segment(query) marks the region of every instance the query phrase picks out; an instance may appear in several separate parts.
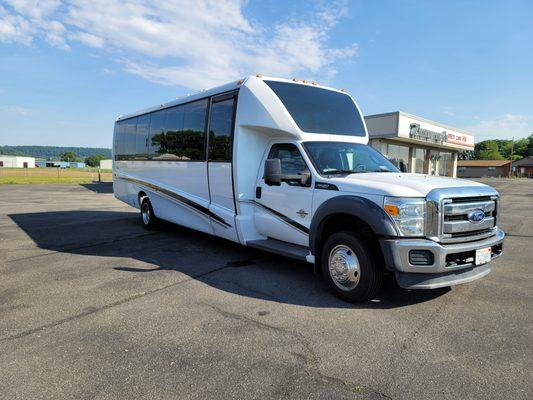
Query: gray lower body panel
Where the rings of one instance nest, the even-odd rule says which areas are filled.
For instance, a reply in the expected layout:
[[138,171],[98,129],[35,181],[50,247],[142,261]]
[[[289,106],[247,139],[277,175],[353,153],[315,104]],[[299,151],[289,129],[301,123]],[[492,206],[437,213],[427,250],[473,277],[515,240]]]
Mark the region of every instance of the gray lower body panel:
[[254,248],[270,252],[284,256],[304,261],[307,261],[306,257],[310,254],[309,249],[305,247],[293,244],[270,238],[264,240],[260,240],[248,241],[247,245]]
[[403,288],[410,289],[434,289],[443,287],[447,287],[459,284],[471,282],[480,278],[490,273],[491,269],[490,264],[483,265],[465,269],[433,274],[421,273],[395,272],[397,283]]

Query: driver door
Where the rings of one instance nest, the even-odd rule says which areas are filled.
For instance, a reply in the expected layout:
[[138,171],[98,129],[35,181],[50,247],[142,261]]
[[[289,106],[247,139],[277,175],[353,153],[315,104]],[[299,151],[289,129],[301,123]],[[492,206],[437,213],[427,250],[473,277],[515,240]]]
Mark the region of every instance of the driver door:
[[270,149],[268,159],[278,158],[281,162],[281,172],[283,176],[290,176],[290,179],[283,179],[279,186],[266,184],[263,176],[257,181],[254,217],[256,228],[264,236],[307,247],[309,246],[309,229],[312,217],[313,181],[311,176],[306,183],[302,183],[300,179],[295,179],[295,176],[305,174],[309,169],[299,148],[294,143],[275,143]]

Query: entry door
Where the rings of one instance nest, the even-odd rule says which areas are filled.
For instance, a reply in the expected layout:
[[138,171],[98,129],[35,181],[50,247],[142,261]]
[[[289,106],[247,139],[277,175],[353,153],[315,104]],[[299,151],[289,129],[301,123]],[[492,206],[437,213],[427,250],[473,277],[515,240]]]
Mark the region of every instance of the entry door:
[[[260,233],[268,237],[307,247],[309,246],[309,230],[311,222],[313,189],[311,180],[303,186],[300,179],[283,179],[279,186],[265,184],[264,177],[260,177],[257,184],[256,204],[254,217],[256,228]],[[294,176],[310,171],[300,151],[296,145],[291,143],[272,144],[268,157],[270,159],[278,158],[281,162],[281,174]]]
[[237,233],[235,225],[235,216],[236,212],[234,196],[232,167],[233,149],[233,135],[235,124],[235,117],[237,98],[237,91],[212,98],[210,109],[208,136],[208,172],[210,203],[209,208],[211,215],[211,224],[216,235],[234,241],[238,241]]

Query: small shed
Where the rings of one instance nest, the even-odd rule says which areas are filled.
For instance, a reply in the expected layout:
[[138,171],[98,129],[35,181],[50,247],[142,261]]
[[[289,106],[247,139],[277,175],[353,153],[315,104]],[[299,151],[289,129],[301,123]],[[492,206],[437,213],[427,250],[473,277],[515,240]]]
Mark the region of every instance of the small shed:
[[517,161],[513,162],[512,167],[513,165],[513,172],[517,175],[515,176],[533,178],[533,156],[527,156]]
[[510,169],[510,160],[459,160],[457,174],[459,178],[470,178],[493,177],[509,177]]

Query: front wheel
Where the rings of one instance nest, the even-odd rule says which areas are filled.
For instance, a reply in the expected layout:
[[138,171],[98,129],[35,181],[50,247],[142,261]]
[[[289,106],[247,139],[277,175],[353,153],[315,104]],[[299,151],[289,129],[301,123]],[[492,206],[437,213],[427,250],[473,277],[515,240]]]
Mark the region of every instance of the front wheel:
[[359,235],[353,232],[347,231],[342,231],[331,235],[326,241],[322,249],[321,261],[322,271],[324,276],[333,292],[338,296],[348,302],[362,302],[372,299],[377,293],[381,287],[383,272],[376,262],[376,258],[372,251],[371,244]]

